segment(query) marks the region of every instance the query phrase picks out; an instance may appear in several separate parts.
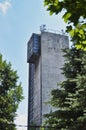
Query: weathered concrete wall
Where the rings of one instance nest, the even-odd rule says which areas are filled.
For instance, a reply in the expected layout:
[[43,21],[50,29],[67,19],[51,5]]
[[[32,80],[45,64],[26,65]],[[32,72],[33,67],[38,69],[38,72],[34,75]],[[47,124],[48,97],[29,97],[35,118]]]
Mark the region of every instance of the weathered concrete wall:
[[[51,94],[50,94],[52,89],[57,88],[57,83],[64,80],[64,76],[61,73],[60,67],[61,68],[63,66],[64,62],[63,53],[61,49],[70,47],[69,46],[68,37],[63,35],[56,34],[47,32],[43,32],[40,37],[41,37],[41,43],[40,41],[41,47],[41,54],[34,64],[35,65],[34,76],[34,80],[33,91],[32,97],[31,98],[30,96],[30,101],[32,104],[32,108],[29,106],[31,114],[30,115],[30,121],[29,121],[31,124],[31,120],[34,124],[38,125],[42,125],[40,124],[44,122],[43,114],[48,113],[54,108],[48,104],[45,103],[50,100]],[[31,94],[29,95],[31,96]]]
[[[40,67],[42,67],[41,71],[42,85],[42,117],[45,113],[49,113],[53,108],[49,105],[44,102],[50,101],[49,100],[51,96],[50,94],[52,89],[57,88],[57,83],[59,83],[59,82],[64,80],[64,76],[61,73],[61,69],[59,69],[63,66],[64,62],[63,53],[61,49],[69,46],[68,43],[68,37],[63,35],[61,35],[50,33],[45,32],[41,34],[41,62],[42,66]],[[44,119],[45,118],[43,118],[42,123]]]
[[34,87],[33,98],[34,96],[33,103],[33,115],[34,119],[33,117],[34,121],[33,121],[36,125],[40,125],[41,123],[41,84],[40,73],[41,75],[40,70],[41,64],[40,60],[40,56],[39,59],[35,62],[35,66],[34,79]]

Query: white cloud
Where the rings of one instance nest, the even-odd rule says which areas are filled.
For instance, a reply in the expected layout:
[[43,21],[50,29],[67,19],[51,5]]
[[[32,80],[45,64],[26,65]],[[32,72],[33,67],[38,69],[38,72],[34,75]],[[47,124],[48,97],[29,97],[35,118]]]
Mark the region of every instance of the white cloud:
[[6,0],[2,2],[0,2],[0,12],[1,12],[5,15],[10,7],[11,7],[11,2]]
[[17,125],[16,129],[17,127],[17,130],[27,130],[27,126],[26,128],[27,124],[27,116],[26,115],[18,114],[17,118],[16,116],[15,124]]

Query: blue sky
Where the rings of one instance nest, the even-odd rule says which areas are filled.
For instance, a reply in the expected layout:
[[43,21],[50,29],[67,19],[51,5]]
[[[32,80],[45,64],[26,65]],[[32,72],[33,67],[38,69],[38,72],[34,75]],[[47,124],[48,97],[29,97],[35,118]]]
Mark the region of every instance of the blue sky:
[[[28,88],[28,73],[27,54],[27,43],[30,37],[33,32],[38,33],[40,33],[40,25],[42,24],[46,24],[46,29],[57,30],[58,30],[57,33],[61,32],[62,29],[65,29],[65,25],[63,21],[62,22],[61,14],[57,16],[54,15],[52,16],[49,15],[49,12],[47,12],[45,7],[43,5],[43,0],[31,0],[33,1],[25,0],[0,0],[0,53],[4,56],[2,57],[8,61],[9,63],[9,60],[12,64],[12,68],[17,71],[20,78],[19,79],[22,83],[24,94],[25,98],[20,105],[17,114],[18,112],[18,115],[17,124],[26,125],[27,110],[27,106]],[[18,128],[18,130],[22,130],[22,128]],[[23,129],[25,130],[25,128]]]

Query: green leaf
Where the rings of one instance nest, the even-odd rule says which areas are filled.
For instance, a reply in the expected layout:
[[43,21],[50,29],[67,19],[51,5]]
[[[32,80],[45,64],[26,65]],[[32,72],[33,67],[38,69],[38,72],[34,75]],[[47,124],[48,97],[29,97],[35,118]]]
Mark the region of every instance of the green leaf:
[[72,38],[74,36],[75,30],[70,30],[69,33]]
[[66,12],[63,16],[64,21],[67,22],[68,22],[69,18],[71,17],[71,13]]

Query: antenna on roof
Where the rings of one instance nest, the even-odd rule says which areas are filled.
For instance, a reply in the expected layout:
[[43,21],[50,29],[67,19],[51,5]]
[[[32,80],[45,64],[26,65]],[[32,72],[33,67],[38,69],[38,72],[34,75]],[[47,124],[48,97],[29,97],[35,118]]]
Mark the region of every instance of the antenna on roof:
[[61,32],[64,36],[65,33],[64,30],[62,28]]
[[46,30],[46,25],[42,24],[40,27],[40,31],[43,32],[47,31]]

